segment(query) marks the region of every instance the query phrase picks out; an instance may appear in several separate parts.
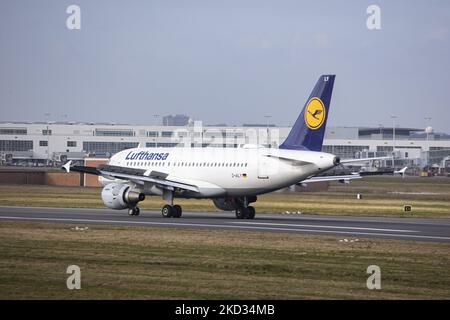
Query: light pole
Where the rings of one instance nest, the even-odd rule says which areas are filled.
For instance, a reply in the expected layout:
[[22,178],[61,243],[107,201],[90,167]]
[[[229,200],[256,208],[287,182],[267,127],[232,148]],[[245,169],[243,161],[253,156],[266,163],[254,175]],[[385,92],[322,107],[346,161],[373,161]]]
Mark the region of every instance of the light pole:
[[[426,125],[425,129],[426,133],[426,139],[428,143],[429,137],[429,128],[428,130],[429,125]],[[426,117],[424,118],[428,123],[431,122],[432,117],[431,119],[431,117]]]
[[48,117],[48,121],[47,124],[46,129],[47,143],[47,161],[46,166],[49,166],[50,156],[49,139],[49,128],[51,116],[51,113],[45,113],[45,116]]
[[269,115],[265,115],[264,117],[266,118],[266,129],[267,139],[267,143],[269,147],[271,146],[269,136],[269,119],[273,116]]
[[392,161],[392,165],[394,169],[395,167],[394,159],[395,155],[395,133],[396,135],[395,128],[395,119],[399,118],[397,117],[399,116],[391,115],[391,119],[393,120],[393,146]]
[[380,134],[380,139],[384,138],[383,137],[382,131],[383,127],[383,124],[379,124]]
[[[159,114],[154,114],[153,116],[155,120],[155,129],[158,124],[158,120],[160,116]],[[155,142],[156,145],[154,146],[158,147],[158,144],[159,130],[155,130],[156,133]]]

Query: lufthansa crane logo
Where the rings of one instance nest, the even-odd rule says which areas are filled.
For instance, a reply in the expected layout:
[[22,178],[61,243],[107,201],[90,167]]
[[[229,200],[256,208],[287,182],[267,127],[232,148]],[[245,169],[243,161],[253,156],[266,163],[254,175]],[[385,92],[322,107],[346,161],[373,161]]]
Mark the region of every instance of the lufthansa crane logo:
[[320,128],[323,124],[325,120],[325,113],[326,113],[324,104],[323,103],[319,98],[315,97],[314,97],[309,100],[309,101],[306,107],[304,115],[306,125],[307,125],[309,129],[316,130]]

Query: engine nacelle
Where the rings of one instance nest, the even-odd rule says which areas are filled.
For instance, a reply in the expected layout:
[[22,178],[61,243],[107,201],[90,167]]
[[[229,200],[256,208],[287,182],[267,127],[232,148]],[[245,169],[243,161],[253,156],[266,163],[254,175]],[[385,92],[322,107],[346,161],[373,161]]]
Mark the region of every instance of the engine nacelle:
[[139,202],[145,200],[145,194],[140,192],[134,191],[132,190],[130,185],[126,184],[114,183],[110,183],[103,188],[101,195],[103,201],[105,205],[109,208],[119,210],[135,206]]
[[[244,203],[244,199],[242,198],[235,198],[229,197],[231,198],[217,198],[213,199],[213,202],[216,207],[221,210],[228,211],[234,211]],[[256,202],[257,198],[256,196],[248,196],[247,199],[248,203]]]

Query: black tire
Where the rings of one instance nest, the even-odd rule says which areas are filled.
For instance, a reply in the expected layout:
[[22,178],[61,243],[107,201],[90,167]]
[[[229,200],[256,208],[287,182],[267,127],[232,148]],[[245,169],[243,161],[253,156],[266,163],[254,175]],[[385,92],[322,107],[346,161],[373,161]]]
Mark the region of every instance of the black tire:
[[245,219],[248,214],[248,210],[247,209],[243,207],[238,207],[240,208],[237,208],[235,212],[236,212],[236,218],[239,219]]
[[140,208],[139,207],[135,207],[134,209],[133,207],[134,214],[135,216],[139,216],[140,214]]
[[247,208],[248,214],[246,218],[249,219],[254,219],[255,217],[255,208],[251,206],[250,206],[248,207]]
[[174,212],[174,213],[173,217],[178,218],[180,218],[182,215],[182,207],[179,205],[175,205],[173,206]]
[[164,207],[163,205],[162,211],[162,215],[164,218],[168,218],[172,217],[175,211],[173,207],[169,205],[165,205]]
[[133,208],[129,208],[128,211],[128,215],[130,216],[134,216],[134,209]]

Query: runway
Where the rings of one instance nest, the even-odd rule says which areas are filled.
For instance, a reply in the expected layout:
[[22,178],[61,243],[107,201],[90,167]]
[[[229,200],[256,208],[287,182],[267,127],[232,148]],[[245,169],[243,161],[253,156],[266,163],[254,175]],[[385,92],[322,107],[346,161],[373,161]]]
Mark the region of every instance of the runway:
[[182,228],[240,230],[267,232],[283,232],[287,233],[328,235],[339,236],[342,241],[353,241],[360,238],[384,238],[423,241],[445,242],[450,243],[450,219],[381,218],[375,217],[331,216],[307,215],[257,214],[255,220],[237,220],[232,212],[219,213],[215,212],[198,213],[194,212],[184,212],[182,218],[162,218],[160,211],[151,211],[141,210],[141,216],[128,216],[127,210],[117,211],[105,209],[63,208],[24,207],[0,207],[0,221],[29,221],[63,223],[82,225],[92,224]]

